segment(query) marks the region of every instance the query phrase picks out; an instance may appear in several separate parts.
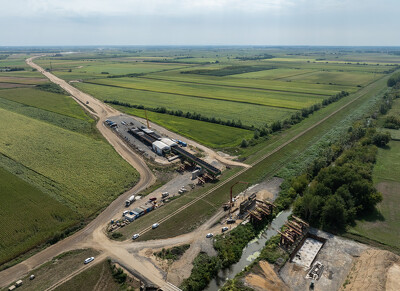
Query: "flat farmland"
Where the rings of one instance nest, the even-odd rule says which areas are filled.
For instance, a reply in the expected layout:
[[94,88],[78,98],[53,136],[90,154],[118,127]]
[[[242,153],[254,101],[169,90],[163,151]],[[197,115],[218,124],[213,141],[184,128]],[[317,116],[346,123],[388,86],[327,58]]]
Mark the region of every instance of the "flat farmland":
[[283,68],[279,68],[275,69],[269,70],[254,72],[244,73],[242,74],[238,74],[234,76],[235,78],[254,79],[258,79],[273,80],[285,78],[303,74],[305,74],[313,72],[313,70],[290,69]]
[[288,62],[279,61],[278,63],[276,59],[271,59],[267,60],[264,60],[263,63],[279,67],[280,68],[286,68],[307,69],[318,70],[333,71],[354,72],[383,73],[389,69],[393,68],[393,64],[385,64],[381,65],[371,64],[365,64],[349,63],[342,61],[315,61],[311,62],[301,61],[286,61]]
[[130,166],[101,138],[93,126],[94,122],[70,97],[31,88],[19,88],[0,90],[0,181],[1,186],[0,222],[3,226],[0,235],[0,265],[28,251],[36,246],[44,243],[68,229],[91,217],[115,199],[120,193],[134,185],[138,179],[138,173]]
[[[220,148],[233,147],[239,144],[244,139],[249,139],[253,137],[253,132],[248,130],[220,125],[221,124],[208,123],[205,127],[205,122],[194,120],[189,120],[185,118],[153,112],[147,112],[148,119],[151,121],[171,130],[179,133],[189,138],[207,146],[214,148]],[[121,106],[116,106],[117,108],[125,113],[145,118],[144,110],[123,107]]]
[[0,121],[1,126],[0,137],[0,152],[10,158],[24,166],[37,172],[51,180],[60,188],[58,199],[79,213],[89,216],[118,196],[116,190],[121,191],[132,185],[137,181],[138,175],[126,162],[121,160],[116,152],[107,144],[103,141],[93,139],[19,114],[0,109]]
[[391,141],[388,148],[378,150],[377,163],[374,168],[373,175],[375,185],[383,196],[383,201],[377,205],[377,211],[370,214],[362,220],[357,221],[357,224],[349,230],[349,234],[354,234],[368,238],[386,245],[394,247],[400,250],[400,141]]
[[[152,108],[163,107],[173,110],[181,110],[184,112],[195,112],[211,118],[212,117],[219,118],[223,120],[241,120],[242,124],[250,125],[261,126],[267,123],[286,118],[296,111],[292,109],[278,108],[222,100],[184,96],[136,90],[85,83],[74,83],[76,87],[102,100],[116,100],[127,103],[141,105]],[[204,123],[205,126],[209,124]]]
[[350,86],[354,86],[355,84],[359,85],[364,86],[375,80],[378,77],[372,73],[350,72],[335,72],[315,71],[317,72],[312,72],[304,74],[300,74],[283,78],[281,79],[284,81],[292,81],[310,83],[333,84],[337,85]]
[[91,120],[82,110],[76,103],[73,99],[67,96],[50,92],[48,92],[32,88],[19,88],[17,89],[13,89],[0,91],[0,98],[2,98],[23,104],[30,106],[39,108],[75,118],[85,120]]
[[42,84],[48,82],[48,80],[44,78],[38,78],[20,77],[11,77],[5,76],[0,74],[0,83],[9,83],[22,84],[33,85]]
[[[181,71],[175,71],[149,74],[141,78],[157,79],[189,83],[211,85],[216,85],[237,88],[256,89],[260,89],[268,91],[275,91],[293,93],[297,93],[321,95],[331,96],[343,90],[343,86],[323,84],[307,84],[299,82],[295,82],[275,80],[271,80],[252,78],[241,78],[242,74],[240,74],[222,77],[216,77],[193,74],[181,74]],[[255,73],[262,73],[267,72],[271,74],[276,70],[274,69],[271,70],[254,72]],[[351,92],[358,90],[354,84],[354,88],[349,88]],[[296,70],[298,75],[304,70]],[[252,73],[246,73],[242,75],[251,74]],[[309,69],[304,71],[308,73]]]
[[[104,77],[108,75],[114,75],[137,74],[156,72],[184,68],[188,65],[184,65],[164,63],[141,62],[133,61],[117,62],[112,59],[107,61],[99,60],[68,60],[46,59],[40,59],[36,62],[45,68],[49,68],[52,67],[54,74],[61,77],[60,73],[62,73],[62,77],[69,80],[78,79],[82,79],[98,77]],[[72,79],[71,76],[75,76]]]
[[2,226],[0,234],[0,265],[36,245],[44,242],[57,231],[61,230],[75,223],[78,217],[77,213],[73,212],[65,205],[24,181],[16,175],[14,175],[0,167],[0,197],[1,201],[0,208],[0,222]]
[[89,81],[87,83],[132,89],[138,91],[151,92],[169,94],[176,96],[182,96],[181,99],[187,97],[192,97],[223,100],[242,103],[252,104],[291,109],[299,109],[310,106],[323,100],[327,96],[321,95],[315,95],[300,93],[271,91],[255,89],[233,88],[222,86],[200,84],[155,80],[151,80],[140,78],[114,78],[110,79],[98,79]]

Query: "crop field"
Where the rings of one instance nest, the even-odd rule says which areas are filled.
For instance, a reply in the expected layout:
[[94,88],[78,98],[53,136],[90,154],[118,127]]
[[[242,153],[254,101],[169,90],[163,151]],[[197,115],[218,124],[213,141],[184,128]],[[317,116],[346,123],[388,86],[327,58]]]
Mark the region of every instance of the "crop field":
[[[128,62],[124,61],[118,62],[112,59],[108,61],[95,60],[83,60],[79,61],[75,60],[72,61],[68,60],[52,60],[40,59],[36,62],[45,68],[52,68],[54,73],[58,76],[61,72],[63,77],[68,77],[69,75],[82,77],[79,79],[84,79],[96,77],[103,77],[110,75],[138,74],[156,72],[178,69],[187,67],[187,65],[182,65],[171,63],[163,63],[141,62],[134,61]],[[70,80],[75,78],[66,78]]]
[[[130,104],[135,104],[142,105],[153,108],[160,107],[164,107],[168,109],[181,110],[184,112],[196,112],[208,117],[214,117],[226,120],[241,120],[243,124],[253,124],[257,126],[261,126],[279,119],[283,119],[290,116],[296,110],[281,108],[275,108],[257,105],[214,99],[199,98],[186,96],[183,97],[170,94],[142,91],[138,91],[130,89],[96,85],[87,83],[75,83],[76,87],[102,100],[112,100],[116,99],[121,102],[126,102]],[[208,126],[208,123],[203,122],[204,126]]]
[[48,111],[53,112],[71,117],[88,121],[90,119],[76,103],[73,99],[67,96],[63,95],[31,88],[13,89],[0,91],[0,98],[2,98],[23,104],[34,107],[40,108]]
[[[172,130],[190,138],[200,143],[213,148],[220,148],[233,147],[240,143],[244,139],[248,139],[253,136],[253,132],[238,128],[233,128],[218,124],[209,123],[207,126],[204,126],[204,122],[196,120],[187,120],[186,118],[174,116],[153,112],[146,112],[149,120]],[[145,118],[144,110],[135,109],[122,107],[123,106],[116,106],[117,108],[125,113]],[[192,133],[196,131],[196,135]]]
[[106,200],[111,201],[117,197],[116,189],[122,190],[137,181],[137,173],[126,163],[121,161],[116,153],[104,141],[97,141],[85,136],[15,113],[0,109],[1,130],[0,137],[0,152],[26,167],[34,170],[47,178],[60,188],[60,193],[55,197],[79,213],[88,216],[94,213],[98,209],[107,205]]
[[239,74],[234,76],[235,78],[254,79],[276,80],[279,79],[286,78],[303,74],[314,72],[313,70],[290,69],[282,68],[283,69],[278,68],[280,69],[275,69],[262,71],[254,72]]
[[[72,60],[52,59],[54,73],[69,80],[75,79],[84,79],[83,83],[73,83],[76,87],[102,100],[117,101],[134,105],[141,105],[151,109],[165,107],[168,110],[196,113],[206,117],[224,120],[240,120],[244,125],[258,127],[288,118],[297,111],[320,102],[324,99],[343,91],[354,93],[385,75],[386,72],[394,69],[395,57],[383,58],[377,63],[367,62],[369,55],[365,54],[365,62],[354,62],[336,58],[336,54],[329,55],[325,52],[313,52],[308,54],[301,50],[295,55],[276,49],[263,50],[259,49],[249,50],[240,49],[196,50],[189,51],[176,49],[154,49],[137,53],[116,55],[108,58],[103,53],[98,60],[94,54],[88,59],[80,60],[76,54]],[[225,135],[226,140],[215,141],[199,130],[183,130],[193,127],[193,120],[179,118],[179,127],[174,116],[152,114],[153,121],[171,130],[176,131],[206,145],[235,145],[229,139],[234,133]],[[200,121],[198,128],[209,127],[212,132],[210,123]],[[140,115],[139,111],[118,107],[124,111]],[[107,72],[109,76],[120,75],[109,78],[100,72]],[[129,74],[141,73],[136,76],[122,76]],[[262,58],[270,55],[276,56],[271,58]],[[72,79],[68,74],[74,74]],[[65,70],[69,67],[71,72]]]
[[[270,80],[254,78],[239,78],[243,75],[241,74],[217,78],[208,76],[191,74],[181,74],[180,72],[185,70],[180,70],[178,71],[164,72],[145,75],[143,78],[154,79],[160,79],[181,82],[209,85],[216,85],[236,88],[259,89],[263,89],[266,91],[273,91],[288,92],[309,94],[324,95],[329,96],[337,93],[343,90],[343,86],[324,84],[307,84],[299,82],[294,82],[275,80]],[[309,73],[309,70],[297,70],[296,74]],[[267,72],[272,73],[276,70],[281,70],[279,69],[272,70],[253,72],[255,73]],[[358,89],[354,87],[354,90],[350,90],[349,92],[355,91]]]
[[55,232],[65,228],[74,224],[78,217],[77,213],[73,212],[65,205],[24,181],[16,175],[14,175],[0,167],[0,197],[1,201],[0,208],[0,224],[2,225],[0,235],[0,265],[6,261],[44,241]]
[[[353,96],[347,97],[319,111],[304,122],[296,125],[287,131],[285,135],[275,136],[258,147],[259,152],[247,159],[247,163],[260,161],[261,157],[292,138],[305,129],[350,101],[352,98],[359,97],[356,101],[321,124],[311,130],[278,152],[268,157],[228,183],[215,190],[209,195],[181,212],[169,221],[160,225],[156,231],[151,231],[143,235],[140,239],[153,239],[170,237],[171,233],[178,235],[193,230],[212,215],[213,211],[220,208],[221,204],[229,200],[228,195],[230,187],[237,181],[246,181],[252,183],[258,183],[267,177],[271,177],[283,172],[287,173],[293,165],[300,164],[307,165],[316,150],[314,146],[328,143],[333,140],[338,139],[348,128],[353,122],[374,108],[377,101],[386,89],[386,78],[384,78],[357,93]],[[206,185],[202,189],[191,192],[171,202],[169,206],[150,213],[124,228],[121,232],[127,236],[137,232],[157,221],[208,190],[215,185]],[[223,174],[220,180],[224,181],[240,169],[234,169]],[[235,195],[244,190],[245,186],[238,185],[234,190]],[[288,177],[283,175],[281,177]]]
[[22,84],[33,85],[42,84],[48,82],[47,79],[41,78],[37,78],[19,77],[8,77],[0,74],[0,83],[9,83]]
[[368,73],[342,72],[330,72],[319,71],[306,74],[300,74],[281,79],[285,80],[310,83],[333,84],[337,85],[350,86],[354,86],[354,84],[361,85],[359,86],[364,86],[376,79],[375,74]]
[[139,91],[162,93],[174,95],[182,99],[187,96],[192,97],[222,100],[253,104],[292,109],[299,109],[310,106],[323,100],[325,96],[321,95],[314,95],[299,93],[271,91],[253,89],[233,88],[211,85],[198,84],[190,83],[161,81],[157,80],[148,80],[140,78],[123,78],[121,79],[98,79],[90,81],[90,83],[133,89]]
[[138,179],[138,173],[123,160],[101,136],[95,128],[95,123],[82,109],[78,104],[69,97],[61,94],[44,91],[35,88],[0,89],[0,181],[1,186],[0,222],[3,226],[0,239],[0,265],[22,254],[73,227],[105,207],[121,193],[132,186]]

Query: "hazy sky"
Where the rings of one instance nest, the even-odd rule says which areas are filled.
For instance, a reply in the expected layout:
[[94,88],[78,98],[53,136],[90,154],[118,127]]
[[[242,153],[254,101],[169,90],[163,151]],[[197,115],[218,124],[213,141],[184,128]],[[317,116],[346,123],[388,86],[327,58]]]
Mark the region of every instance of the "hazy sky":
[[208,45],[353,45],[400,45],[400,0],[209,0],[64,0],[0,0],[1,13],[0,24],[0,46],[15,45]]

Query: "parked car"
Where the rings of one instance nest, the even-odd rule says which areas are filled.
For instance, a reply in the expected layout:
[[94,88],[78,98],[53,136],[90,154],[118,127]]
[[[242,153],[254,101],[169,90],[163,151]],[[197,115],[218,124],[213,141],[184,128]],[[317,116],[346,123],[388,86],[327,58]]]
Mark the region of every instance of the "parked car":
[[140,235],[138,234],[134,234],[132,238],[133,240],[137,240],[135,239],[139,238]]
[[160,225],[157,223],[155,223],[152,225],[152,229],[154,229],[158,227]]
[[224,232],[228,230],[230,228],[226,227],[222,227],[222,232]]
[[206,238],[212,238],[213,237],[213,233],[208,233],[206,236]]
[[93,261],[94,259],[94,257],[90,257],[86,259],[85,258],[84,264],[87,264]]

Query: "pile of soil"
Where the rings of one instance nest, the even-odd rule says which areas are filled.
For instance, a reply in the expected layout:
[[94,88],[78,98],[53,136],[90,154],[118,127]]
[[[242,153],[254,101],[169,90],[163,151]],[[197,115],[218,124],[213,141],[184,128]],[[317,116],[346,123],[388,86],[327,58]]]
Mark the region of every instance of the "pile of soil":
[[381,290],[394,291],[400,290],[400,257],[388,251],[372,249],[370,249],[363,252],[359,258],[354,263],[341,289],[346,291],[353,290],[372,290],[377,291]]
[[253,268],[253,272],[247,275],[244,279],[246,285],[256,290],[263,291],[263,290],[276,291],[289,291],[289,288],[285,284],[280,278],[268,262],[264,261],[260,261],[257,267]]

